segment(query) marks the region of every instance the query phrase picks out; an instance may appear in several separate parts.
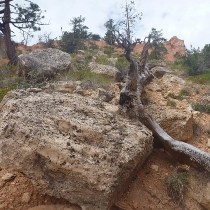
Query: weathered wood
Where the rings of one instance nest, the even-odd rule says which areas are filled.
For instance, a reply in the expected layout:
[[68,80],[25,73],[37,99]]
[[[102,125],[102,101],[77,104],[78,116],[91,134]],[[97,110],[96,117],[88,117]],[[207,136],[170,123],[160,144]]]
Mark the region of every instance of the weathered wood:
[[[125,87],[122,89],[120,97],[125,97],[125,93],[129,98],[129,92],[131,89],[136,91],[137,103],[136,108],[137,112],[136,114],[139,118],[140,121],[152,131],[158,142],[162,144],[167,151],[176,159],[181,162],[192,166],[202,168],[210,172],[210,154],[203,151],[189,144],[175,140],[164,131],[155,121],[151,116],[144,111],[143,105],[141,101],[141,95],[145,85],[149,81],[150,81],[153,76],[151,72],[146,68],[146,64],[148,52],[150,45],[150,35],[147,42],[144,46],[139,63],[135,62],[130,56],[131,50],[127,50],[128,48],[124,49],[126,50],[125,56],[130,63],[130,68],[127,75]],[[132,84],[136,84],[136,89],[134,89],[134,85]]]

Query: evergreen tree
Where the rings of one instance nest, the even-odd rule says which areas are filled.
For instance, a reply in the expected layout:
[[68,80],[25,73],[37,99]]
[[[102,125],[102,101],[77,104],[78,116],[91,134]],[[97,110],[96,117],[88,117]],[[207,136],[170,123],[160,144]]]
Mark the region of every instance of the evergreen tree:
[[209,69],[210,69],[210,44],[206,44],[202,50],[201,52],[202,54],[205,65],[206,68]]
[[76,17],[71,20],[70,19],[70,24],[72,27],[71,32],[66,32],[68,31],[63,32],[62,36],[61,37],[60,46],[63,51],[70,53],[74,53],[76,50],[81,49],[85,49],[84,40],[89,38],[91,37],[91,33],[88,33],[88,27],[84,25],[85,18],[84,18],[81,16],[77,17]]
[[115,29],[114,21],[113,19],[109,19],[104,25],[105,26],[107,30],[105,34],[104,40],[105,40],[107,44],[114,45],[115,43],[115,37],[113,33],[113,32]]
[[151,40],[152,38],[151,44],[153,49],[149,56],[149,59],[162,60],[163,60],[166,54],[168,53],[166,48],[164,47],[163,42],[167,41],[166,39],[162,37],[163,33],[162,34],[162,30],[158,31],[154,28],[152,28],[152,30],[150,34],[151,34]]
[[[23,34],[25,33],[29,34],[33,31],[37,31],[41,30],[40,25],[44,25],[40,22],[44,17],[43,15],[42,17],[42,12],[38,5],[30,1],[25,1],[30,3],[28,7],[27,7],[16,4],[14,6],[11,2],[14,0],[3,0],[5,1],[0,1],[0,7],[4,7],[3,8],[0,12],[0,31],[2,32],[4,39],[6,50],[7,55],[9,59],[10,63],[16,65],[18,61],[18,58],[15,50],[15,46],[14,43],[11,38],[11,32],[10,25],[19,29]],[[12,15],[13,17],[10,16]]]

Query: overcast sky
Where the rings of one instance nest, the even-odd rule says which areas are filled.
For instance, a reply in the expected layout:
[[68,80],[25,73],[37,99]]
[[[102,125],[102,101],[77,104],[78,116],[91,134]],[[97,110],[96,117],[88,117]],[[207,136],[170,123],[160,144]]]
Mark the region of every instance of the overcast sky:
[[[190,49],[190,45],[196,48],[200,46],[201,50],[205,44],[210,44],[210,0],[135,0],[137,12],[142,12],[143,14],[142,19],[137,26],[135,37],[143,39],[150,32],[152,27],[162,31],[165,38],[169,40],[171,37],[176,36],[180,39],[184,40],[186,47]],[[43,26],[41,31],[35,33],[36,35],[30,43],[31,44],[38,42],[38,36],[45,33],[51,33],[51,38],[59,37],[61,34],[61,26],[63,31],[70,31],[72,27],[68,24],[73,17],[81,16],[86,18],[84,24],[89,27],[89,32],[100,34],[103,38],[106,30],[104,26],[103,26],[106,21],[110,19],[118,20],[122,15],[122,10],[121,6],[124,4],[125,0],[48,0],[31,0],[35,3],[38,4],[43,11],[46,10],[44,22],[47,23],[51,23],[47,26]],[[23,4],[25,0],[14,0],[14,3]],[[16,32],[17,36],[13,39],[16,41],[21,41],[20,37]]]

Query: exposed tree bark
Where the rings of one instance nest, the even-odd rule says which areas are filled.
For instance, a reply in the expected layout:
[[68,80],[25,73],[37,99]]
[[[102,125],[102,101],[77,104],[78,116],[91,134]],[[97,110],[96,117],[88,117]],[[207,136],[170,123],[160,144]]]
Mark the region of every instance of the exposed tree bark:
[[[150,45],[150,35],[147,42],[144,46],[139,63],[135,62],[131,57],[132,45],[129,49],[129,44],[125,50],[125,55],[126,59],[130,62],[130,68],[127,75],[125,87],[121,91],[119,104],[120,103],[122,106],[125,101],[124,98],[129,98],[129,92],[132,88],[132,91],[136,91],[137,104],[136,110],[137,110],[136,114],[141,122],[151,130],[156,138],[173,157],[179,161],[195,167],[203,168],[210,172],[210,154],[207,153],[189,144],[182,142],[176,140],[171,137],[161,128],[149,114],[144,111],[143,105],[141,101],[141,95],[145,85],[149,81],[150,81],[153,76],[151,72],[147,69],[146,64],[148,52]],[[132,84],[136,83],[136,87]],[[123,43],[120,44],[123,46]]]
[[11,32],[9,24],[11,19],[10,14],[11,14],[10,7],[10,3],[9,5],[10,0],[6,0],[5,3],[4,15],[3,20],[3,31],[5,44],[6,50],[7,55],[9,59],[9,64],[17,65],[18,61],[18,59],[15,48],[14,43],[11,39]]

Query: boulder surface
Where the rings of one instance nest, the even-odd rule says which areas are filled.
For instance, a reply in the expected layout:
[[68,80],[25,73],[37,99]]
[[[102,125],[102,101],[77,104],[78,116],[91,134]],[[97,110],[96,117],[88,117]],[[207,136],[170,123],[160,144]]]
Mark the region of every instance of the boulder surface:
[[50,94],[43,92],[34,92],[22,90],[8,92],[0,104],[0,167],[24,173],[42,193],[66,199],[72,203],[80,205],[82,209],[91,210],[95,209],[107,210],[123,192],[151,152],[153,141],[152,133],[138,121],[127,119],[108,111],[105,107],[106,103],[101,103],[99,100],[93,99],[76,94],[62,93],[54,92]]
[[122,74],[121,73],[116,67],[108,65],[104,65],[93,62],[92,61],[89,65],[90,71],[98,74],[101,74],[108,77],[114,78],[114,80],[118,82],[121,81],[122,77]]
[[71,65],[71,58],[69,54],[61,51],[57,49],[48,48],[48,49],[40,50],[36,50],[32,51],[30,54],[21,54],[19,57],[19,68],[18,72],[19,76],[23,76],[25,79],[33,77],[44,78],[54,78],[56,74],[63,72],[65,72],[69,70]]

